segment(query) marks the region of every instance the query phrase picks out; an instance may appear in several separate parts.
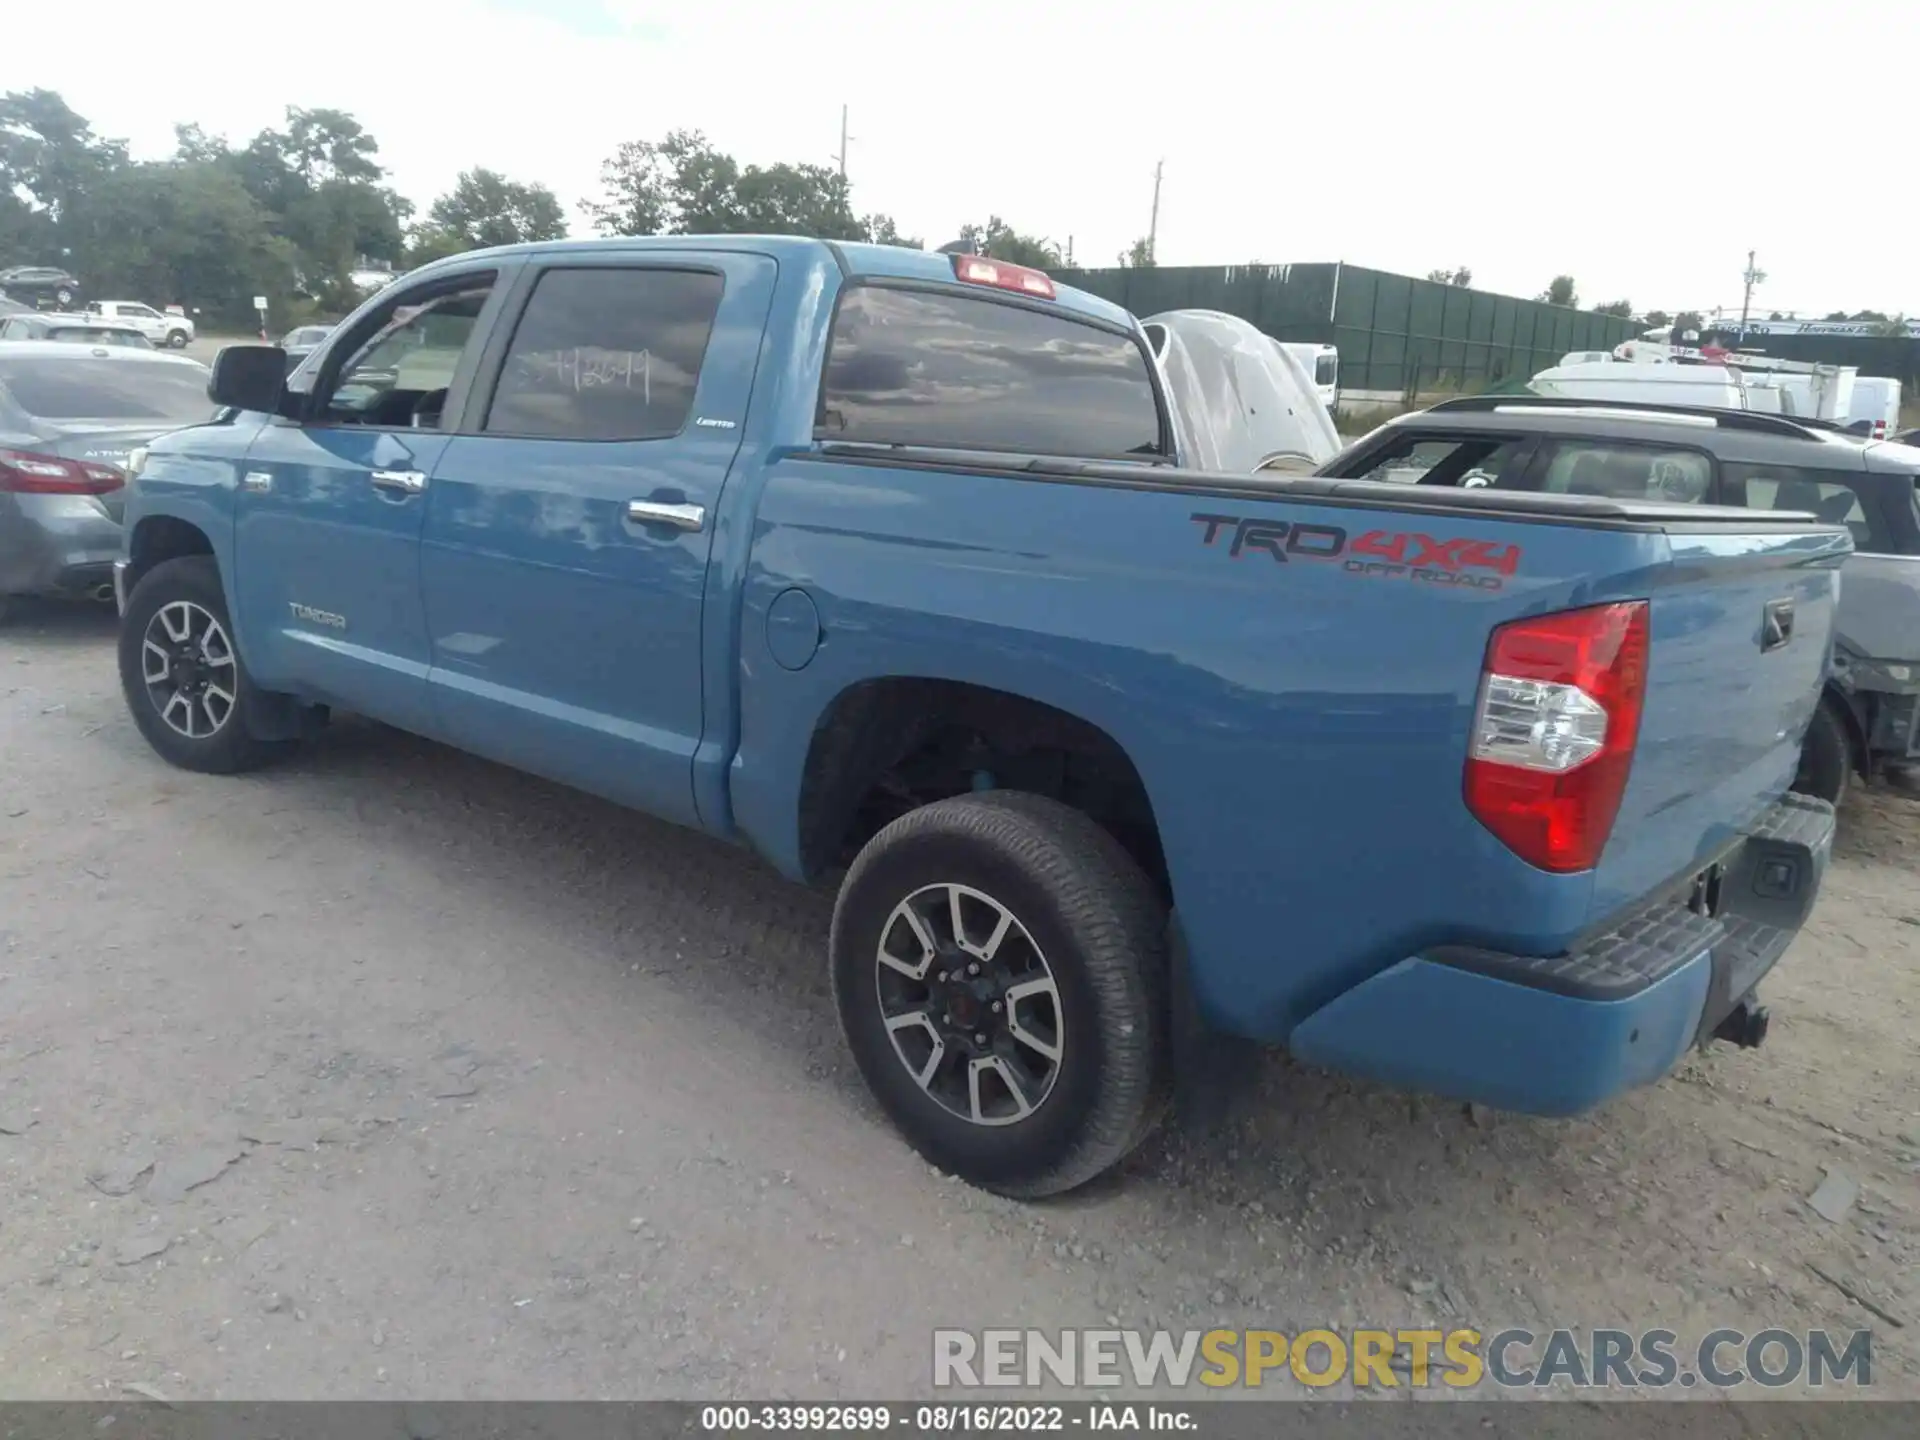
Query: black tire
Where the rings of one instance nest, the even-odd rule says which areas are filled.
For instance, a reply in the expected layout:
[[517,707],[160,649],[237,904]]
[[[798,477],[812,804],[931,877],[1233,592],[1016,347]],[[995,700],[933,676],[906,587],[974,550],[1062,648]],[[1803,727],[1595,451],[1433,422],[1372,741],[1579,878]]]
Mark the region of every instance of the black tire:
[[133,720],[153,749],[171,764],[187,770],[230,775],[268,764],[291,748],[292,742],[260,740],[248,729],[249,713],[261,703],[261,693],[253,686],[236,649],[231,649],[234,699],[218,725],[198,737],[188,737],[162,717],[161,705],[150,690],[143,673],[148,628],[162,609],[183,601],[211,615],[231,638],[232,627],[216,563],[208,556],[189,556],[161,562],[141,577],[129,595],[119,634],[118,655],[123,694]]
[[55,291],[56,302],[62,309],[71,307],[75,295],[68,287],[61,287]]
[[1831,701],[1823,699],[1817,707],[1804,741],[1798,772],[1792,786],[1794,791],[1839,805],[1847,792],[1856,764],[1852,738],[1845,720]]
[[177,349],[184,349],[190,344],[190,338],[185,330],[177,329],[168,333],[166,340],[169,347]]
[[[1069,1191],[1106,1171],[1139,1145],[1166,1112],[1170,1089],[1168,979],[1164,909],[1152,883],[1115,839],[1086,815],[1042,796],[1014,791],[945,799],[890,823],[860,852],[841,886],[832,925],[831,962],[839,1018],[856,1062],[875,1097],[912,1146],[931,1163],[980,1187],[1014,1198],[1038,1198]],[[951,884],[976,890],[1017,918],[1058,990],[1057,1060],[1048,1090],[1024,1117],[988,1127],[951,1109],[918,1080],[896,1047],[882,1009],[879,952],[896,907],[923,889]]]

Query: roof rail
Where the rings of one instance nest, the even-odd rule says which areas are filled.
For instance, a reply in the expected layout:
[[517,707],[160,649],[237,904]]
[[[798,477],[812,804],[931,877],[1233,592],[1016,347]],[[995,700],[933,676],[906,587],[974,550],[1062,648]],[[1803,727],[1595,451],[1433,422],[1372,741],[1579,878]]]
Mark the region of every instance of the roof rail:
[[1456,397],[1428,407],[1435,412],[1492,412],[1509,407],[1578,410],[1607,410],[1646,416],[1704,417],[1714,420],[1721,428],[1739,429],[1798,438],[1816,438],[1815,429],[1835,428],[1820,422],[1764,412],[1667,403],[1534,395],[1486,395]]

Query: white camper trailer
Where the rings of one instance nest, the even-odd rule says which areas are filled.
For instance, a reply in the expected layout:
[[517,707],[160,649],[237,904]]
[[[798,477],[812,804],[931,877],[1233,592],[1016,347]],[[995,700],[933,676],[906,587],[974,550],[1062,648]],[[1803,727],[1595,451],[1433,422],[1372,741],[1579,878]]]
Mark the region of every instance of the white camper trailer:
[[1748,410],[1843,423],[1849,420],[1857,371],[1850,367],[1790,361],[1744,352],[1683,347],[1642,339],[1617,346],[1611,360],[1577,360],[1572,356],[1533,377],[1530,387],[1537,393],[1568,398],[1674,404]]

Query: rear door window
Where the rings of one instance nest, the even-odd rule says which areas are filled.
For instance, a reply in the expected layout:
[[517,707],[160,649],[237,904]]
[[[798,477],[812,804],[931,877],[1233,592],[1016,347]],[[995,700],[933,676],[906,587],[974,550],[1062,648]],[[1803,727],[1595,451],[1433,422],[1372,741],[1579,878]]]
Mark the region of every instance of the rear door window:
[[1886,539],[1851,482],[1852,477],[1838,472],[1789,467],[1730,463],[1723,468],[1725,503],[1759,510],[1808,512],[1824,523],[1847,525],[1857,548],[1865,550],[1887,549]]
[[1080,320],[1065,312],[946,293],[864,284],[844,293],[834,322],[817,420],[822,440],[1087,457],[1163,454],[1161,411],[1145,352],[1133,336]]
[[1713,463],[1705,453],[1693,450],[1614,443],[1568,441],[1552,444],[1547,452],[1539,488],[1548,493],[1595,496],[1614,499],[1679,504],[1704,504],[1712,493]]
[[1520,482],[1521,462],[1528,444],[1525,438],[1497,436],[1441,437],[1410,432],[1371,460],[1364,472],[1344,477],[1400,483],[1456,486],[1462,488],[1514,487]]

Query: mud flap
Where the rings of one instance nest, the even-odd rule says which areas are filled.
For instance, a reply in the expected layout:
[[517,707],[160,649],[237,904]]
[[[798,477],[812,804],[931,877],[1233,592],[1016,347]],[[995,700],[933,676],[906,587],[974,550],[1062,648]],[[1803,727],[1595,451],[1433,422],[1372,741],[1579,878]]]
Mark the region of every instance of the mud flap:
[[330,711],[325,706],[309,704],[286,694],[255,691],[242,714],[242,720],[249,735],[260,741],[284,741],[312,739],[326,729]]
[[1235,1115],[1237,1098],[1252,1092],[1266,1046],[1210,1028],[1200,1012],[1191,983],[1190,960],[1176,913],[1169,921],[1168,950],[1171,961],[1171,1053],[1176,1123],[1192,1137],[1224,1127]]

